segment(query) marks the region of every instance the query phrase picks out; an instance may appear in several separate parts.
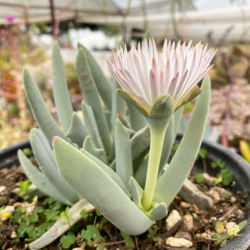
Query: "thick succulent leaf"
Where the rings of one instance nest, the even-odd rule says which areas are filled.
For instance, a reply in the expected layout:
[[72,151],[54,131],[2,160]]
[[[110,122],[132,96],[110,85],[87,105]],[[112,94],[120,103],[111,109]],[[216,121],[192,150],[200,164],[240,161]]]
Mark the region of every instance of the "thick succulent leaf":
[[[132,129],[129,123],[125,117],[121,112],[118,112],[117,117],[125,127],[132,131]],[[132,134],[134,135],[135,133],[133,130]]]
[[117,89],[121,89],[118,83],[115,78],[116,77],[113,77],[112,94],[112,125],[114,126],[116,118],[118,117],[118,112],[125,116],[126,114],[126,102],[118,95],[117,95],[116,91]]
[[140,208],[141,209],[143,209],[141,202],[143,194],[143,190],[134,178],[131,176],[129,181],[129,185],[132,197],[133,202],[137,205],[136,206]]
[[54,187],[43,173],[40,172],[31,162],[22,151],[23,150],[19,150],[18,153],[18,157],[21,164],[25,172],[25,173],[32,183],[34,183],[36,187],[48,196],[53,198],[55,200],[64,204],[71,205],[72,205],[72,203],[64,198]]
[[145,127],[146,125],[147,127],[147,123],[143,116],[131,105],[129,104],[127,104],[129,110],[129,114],[131,127],[134,131],[137,131]]
[[37,161],[42,171],[50,182],[55,188],[59,193],[73,204],[77,202],[79,200],[78,197],[78,193],[63,179],[59,173],[54,157],[52,149],[48,142],[42,133],[42,132],[35,128],[31,131],[30,135],[30,139],[33,151]]
[[99,93],[104,103],[107,110],[111,111],[112,109],[112,89],[111,85],[108,80],[105,76],[99,65],[88,49],[81,44],[78,43],[78,47],[79,49],[81,48],[84,50],[90,69],[95,82]]
[[131,196],[129,191],[120,178],[112,169],[103,162],[96,157],[90,153],[83,149],[79,150],[87,157],[95,163],[107,173],[117,184],[130,198]]
[[82,107],[83,115],[85,123],[87,130],[89,133],[91,137],[93,142],[97,148],[104,148],[101,140],[98,128],[96,122],[94,114],[92,108],[89,106],[83,101],[82,102]]
[[71,123],[69,129],[65,135],[66,137],[70,138],[72,142],[76,143],[77,145],[81,147],[83,143],[84,140],[88,134],[88,131],[87,131],[83,122],[79,116],[76,112],[73,112],[71,119]]
[[108,156],[110,154],[111,146],[111,137],[109,133],[109,129],[108,125],[101,103],[95,81],[94,80],[85,54],[83,50],[84,49],[80,49],[77,56],[76,63],[76,71],[81,87],[83,91],[85,100],[88,105],[92,108],[98,129],[104,148]]
[[135,159],[143,152],[147,149],[149,148],[150,144],[150,130],[148,126],[146,126],[138,131],[131,139],[131,145],[132,157],[133,161]]
[[175,110],[174,117],[174,138],[176,137],[177,133],[179,130],[181,119],[183,111],[183,106],[181,107],[176,111]]
[[146,231],[154,222],[147,217],[130,199],[116,183],[106,174],[104,170],[83,154],[65,141],[56,136],[53,142],[55,158],[61,174],[70,184],[112,223],[121,230],[121,231],[131,235],[137,235]]
[[109,131],[110,133],[112,130],[112,126],[111,122],[112,116],[111,112],[109,111],[104,110],[105,117],[108,125]]
[[145,185],[146,178],[147,174],[148,162],[148,157],[147,155],[142,163],[137,169],[134,175],[134,177],[141,187],[144,189]]
[[72,117],[73,110],[68,90],[64,64],[60,51],[60,49],[57,41],[53,45],[52,51],[53,67],[53,90],[55,102],[56,107],[58,116],[63,129],[64,133],[66,133],[70,127],[71,115]]
[[74,225],[78,222],[82,220],[82,216],[80,213],[83,209],[88,213],[94,212],[95,208],[84,199],[82,199],[71,207],[69,210],[68,215],[71,216],[70,223],[70,225],[68,224],[63,225],[62,223],[67,222],[67,219],[65,218],[57,220],[55,224],[46,232],[41,237],[29,244],[29,249],[41,249],[47,246],[65,233]]
[[113,162],[111,161],[115,160],[115,140],[113,140],[111,150],[110,156],[109,154],[108,158],[109,162]]
[[91,137],[89,134],[85,139],[84,143],[83,144],[83,149],[87,151],[94,156],[99,159],[103,162],[107,164],[108,161],[104,149],[99,149],[95,147],[91,139]]
[[130,134],[128,130],[122,124],[118,118],[115,123],[115,141],[116,161],[116,172],[120,177],[124,183],[126,187],[130,188],[129,187],[129,180],[132,175],[133,177],[133,173],[132,156],[131,149]]
[[166,117],[170,117],[174,112],[174,101],[172,97],[170,96],[161,96],[155,101],[149,111],[149,112],[148,116],[152,118],[161,119]]
[[159,172],[158,175],[159,177],[162,173],[162,171],[167,162],[170,155],[175,138],[174,135],[174,117],[173,117],[169,124],[165,134],[161,156],[159,168]]
[[202,85],[202,92],[199,96],[194,109],[187,128],[176,153],[175,154],[170,164],[164,173],[159,179],[156,186],[154,197],[154,201],[159,202],[164,202],[167,206],[170,204],[181,188],[191,169],[198,153],[202,139],[206,122],[208,112],[209,108],[210,98],[210,80],[208,76],[203,79]]
[[168,215],[168,211],[167,207],[165,203],[161,203],[159,204],[158,204],[152,209],[148,212],[149,217],[153,219],[154,220],[158,221],[162,219]]
[[63,132],[58,128],[57,124],[49,111],[37,86],[32,77],[27,69],[26,68],[23,72],[23,81],[27,98],[29,102],[32,112],[33,115],[37,123],[49,142],[50,143],[52,143],[52,136],[59,136],[63,138],[65,138]]

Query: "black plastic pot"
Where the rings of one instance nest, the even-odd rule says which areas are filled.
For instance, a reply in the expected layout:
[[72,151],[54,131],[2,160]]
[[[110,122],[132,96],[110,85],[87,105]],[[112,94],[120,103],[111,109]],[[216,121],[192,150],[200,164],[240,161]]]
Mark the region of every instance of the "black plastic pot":
[[1,150],[0,151],[0,169],[3,168],[9,168],[14,165],[19,164],[19,159],[18,161],[17,153],[18,149],[31,148],[31,146],[29,140],[27,140],[22,142],[21,142],[17,144],[11,146],[5,149]]
[[[211,162],[220,159],[226,162],[226,166],[229,170],[233,172],[234,180],[237,182],[234,188],[234,192],[239,191],[245,192],[250,190],[250,165],[241,157],[230,150],[218,144],[213,143],[207,140],[203,140],[201,147],[207,149],[208,153],[206,158],[208,169],[207,169],[209,174],[213,175],[217,174],[215,170],[209,167]],[[248,211],[247,216],[248,223],[245,227],[240,233],[241,236],[234,238],[227,243],[221,250],[246,250],[250,245],[250,211]],[[18,164],[17,149],[30,148],[30,144],[29,141],[26,141],[15,145],[1,151],[0,152],[0,169],[6,167],[10,167],[15,164]],[[203,170],[203,165],[202,161],[197,161],[194,166],[194,170],[202,172]],[[177,135],[176,143],[179,143],[182,137],[182,133]],[[246,206],[250,206],[250,196],[246,202]]]

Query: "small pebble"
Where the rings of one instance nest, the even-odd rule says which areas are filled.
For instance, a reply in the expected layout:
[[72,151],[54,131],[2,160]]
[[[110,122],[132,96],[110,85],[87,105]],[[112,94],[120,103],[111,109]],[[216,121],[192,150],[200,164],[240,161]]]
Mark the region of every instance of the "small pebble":
[[181,221],[182,219],[177,210],[172,210],[168,217],[166,219],[166,229],[169,230],[170,230],[178,224],[182,222]]
[[217,219],[216,217],[211,217],[210,220],[210,222],[214,222],[218,220]]
[[203,181],[207,186],[212,187],[214,184],[214,180],[211,176],[206,173],[203,173]]
[[192,205],[186,202],[183,202],[183,200],[180,204],[181,207],[184,208],[190,208],[191,206]]
[[14,231],[12,231],[10,238],[14,239],[18,237],[16,232]]
[[201,234],[200,237],[200,238],[205,239],[211,239],[211,234],[209,234],[205,232]]
[[192,241],[192,237],[190,233],[186,232],[185,232],[180,231],[176,233],[175,238],[184,238],[184,239]]
[[0,186],[0,192],[1,194],[4,190],[5,192],[6,187],[7,186]]
[[189,214],[185,214],[187,215],[184,215],[183,220],[183,225],[185,230],[190,231],[193,229],[193,216]]
[[193,244],[191,241],[181,238],[178,238],[170,237],[166,239],[166,244],[173,247],[186,247],[188,248],[194,245]]
[[211,189],[208,193],[209,196],[213,199],[214,203],[217,203],[221,201],[221,198],[220,193],[213,188],[214,189]]
[[234,203],[238,200],[233,196],[231,196],[230,201],[232,203]]
[[245,213],[240,209],[238,209],[236,213],[237,217],[241,220],[244,220],[245,218]]
[[229,197],[232,196],[232,193],[229,191],[223,188],[219,187],[215,187],[215,190],[219,192],[221,199],[222,200],[224,200]]

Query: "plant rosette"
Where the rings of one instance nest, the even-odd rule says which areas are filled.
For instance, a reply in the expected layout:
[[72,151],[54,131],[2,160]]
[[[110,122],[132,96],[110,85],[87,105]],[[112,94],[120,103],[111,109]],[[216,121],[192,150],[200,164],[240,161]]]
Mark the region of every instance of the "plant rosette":
[[[52,228],[36,241],[30,244],[31,249],[42,248],[64,233],[81,219],[80,212],[84,209],[90,212],[96,208],[110,222],[127,235],[139,235],[145,232],[156,222],[167,216],[169,206],[176,196],[185,182],[197,157],[205,128],[210,99],[210,80],[207,74],[211,68],[210,63],[216,51],[200,44],[193,46],[191,42],[187,44],[165,42],[161,53],[158,53],[154,40],[147,39],[136,49],[133,45],[129,53],[122,43],[109,65],[115,76],[112,87],[90,52],[80,44],[75,68],[84,96],[82,104],[82,115],[73,111],[67,86],[64,66],[58,44],[53,44],[53,91],[58,115],[62,130],[56,123],[45,104],[38,87],[26,68],[23,73],[23,79],[26,96],[39,129],[35,128],[30,132],[30,140],[34,154],[41,171],[35,167],[20,149],[18,153],[21,164],[30,181],[40,190],[55,200],[68,206],[72,206]],[[183,106],[197,96],[197,100],[182,140],[169,165],[163,170],[169,158],[178,128]],[[69,235],[61,241],[69,243],[73,235]]]

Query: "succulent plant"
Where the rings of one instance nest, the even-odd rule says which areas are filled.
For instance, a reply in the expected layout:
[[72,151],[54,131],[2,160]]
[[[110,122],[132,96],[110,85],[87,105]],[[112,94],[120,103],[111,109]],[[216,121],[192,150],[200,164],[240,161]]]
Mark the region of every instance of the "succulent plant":
[[[145,90],[142,94],[148,94],[150,100],[146,105],[144,100],[130,91],[135,83],[132,76],[122,69],[128,67],[133,71],[140,70],[138,65],[133,69],[133,63],[137,63],[138,58],[129,59],[130,66],[120,63],[120,55],[114,55],[114,64],[109,64],[117,79],[114,78],[112,87],[89,51],[80,43],[75,68],[84,96],[82,104],[82,115],[73,111],[70,101],[62,58],[56,42],[53,47],[53,88],[58,116],[61,124],[62,131],[58,126],[48,110],[38,89],[28,70],[24,69],[23,78],[26,94],[34,116],[40,129],[33,129],[30,134],[32,148],[42,173],[30,162],[23,152],[19,150],[19,159],[29,179],[43,192],[56,200],[65,204],[74,205],[72,211],[79,211],[79,207],[87,207],[89,211],[96,208],[112,223],[122,231],[131,235],[137,235],[146,231],[152,224],[166,216],[168,212],[167,208],[182,186],[190,171],[196,158],[201,142],[208,112],[210,97],[210,81],[208,76],[204,78],[208,71],[210,61],[213,55],[213,51],[206,52],[200,44],[194,47],[177,44],[177,55],[173,44],[171,50],[165,48],[167,54],[182,56],[181,72],[176,76],[178,66],[169,58],[167,65],[171,67],[164,74],[170,73],[169,80],[170,91],[158,89],[157,85],[162,83],[162,71],[157,75],[158,65],[155,59],[158,53],[149,39],[149,55],[153,61],[152,67],[154,72],[150,72],[151,89],[139,85],[140,91]],[[168,160],[177,131],[182,112],[181,106],[197,96],[199,96],[185,133],[176,153],[164,172],[164,168]],[[31,243],[33,248],[41,248],[56,238],[46,233],[42,238],[51,238],[37,244]],[[196,85],[203,77],[201,88]],[[132,46],[132,52],[138,55],[136,49]],[[148,49],[145,41],[143,51]],[[174,90],[179,87],[179,93]],[[152,66],[148,63],[148,70]],[[128,86],[128,79],[131,81]],[[187,81],[189,85],[185,87]]]

